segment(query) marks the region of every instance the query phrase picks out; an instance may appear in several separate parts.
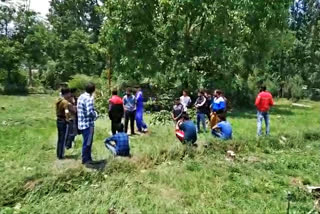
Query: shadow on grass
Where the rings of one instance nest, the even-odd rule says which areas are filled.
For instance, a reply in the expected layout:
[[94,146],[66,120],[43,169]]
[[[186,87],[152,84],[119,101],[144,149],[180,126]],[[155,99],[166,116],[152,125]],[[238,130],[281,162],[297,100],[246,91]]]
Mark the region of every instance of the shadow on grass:
[[85,164],[86,168],[93,169],[101,171],[105,169],[107,161],[105,160],[100,160],[98,161],[92,161],[89,163],[87,163]]

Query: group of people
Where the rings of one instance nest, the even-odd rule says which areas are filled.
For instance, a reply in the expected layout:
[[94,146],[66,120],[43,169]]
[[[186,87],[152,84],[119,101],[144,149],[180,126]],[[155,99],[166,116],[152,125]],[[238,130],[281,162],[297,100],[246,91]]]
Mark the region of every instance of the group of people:
[[[71,148],[76,135],[81,133],[83,138],[82,151],[82,164],[88,164],[92,163],[92,158],[91,154],[94,132],[94,124],[98,117],[98,114],[94,106],[94,98],[95,86],[93,83],[89,83],[86,87],[85,92],[78,97],[75,95],[75,91],[68,88],[61,89],[60,97],[56,103],[57,129],[58,129],[57,156],[58,159],[63,159],[65,149]],[[118,96],[118,92],[116,90],[112,91],[112,96],[109,101],[109,116],[111,123],[112,136],[106,139],[105,140],[105,145],[114,155],[125,156],[130,156],[129,136],[127,135],[129,122],[130,121],[131,135],[135,135],[135,121],[137,126],[138,131],[145,134],[148,130],[143,118],[144,105],[143,104],[143,94],[140,88],[137,91],[136,96],[132,94],[132,90],[128,89],[124,97],[122,98]],[[124,126],[122,121],[124,118]]]
[[[176,99],[173,108],[172,117],[176,125],[176,136],[182,143],[187,144],[196,145],[197,135],[202,132],[201,125],[204,132],[207,130],[206,119],[207,116],[212,135],[223,140],[227,140],[232,139],[232,129],[231,125],[226,119],[228,103],[221,90],[215,90],[212,95],[207,91],[202,90],[198,92],[198,96],[194,105],[186,90],[184,90],[182,96]],[[90,164],[92,161],[91,153],[94,133],[94,124],[98,117],[98,114],[94,106],[94,99],[95,85],[92,83],[88,83],[84,92],[77,98],[75,89],[63,88],[61,91],[60,97],[56,103],[56,109],[58,136],[57,147],[57,159],[63,159],[65,149],[71,148],[76,135],[81,133],[83,138],[82,149],[82,164]],[[149,130],[143,119],[144,105],[143,93],[140,87],[134,96],[132,89],[127,89],[125,94],[122,99],[118,94],[117,90],[112,90],[112,96],[109,100],[109,110],[108,114],[111,121],[111,126],[112,136],[105,139],[105,145],[114,155],[123,156],[130,156],[130,151],[128,131],[129,122],[130,126],[131,135],[135,135],[135,124],[136,122],[138,132],[145,133]],[[256,99],[255,104],[257,108],[257,132],[258,136],[262,135],[262,121],[265,120],[266,128],[266,134],[268,135],[270,131],[269,124],[269,109],[274,104],[271,93],[266,91],[266,87],[262,87]],[[188,113],[193,106],[196,110],[196,117],[197,125],[194,124]],[[124,119],[124,126],[122,122]]]
[[[176,137],[183,143],[190,143],[196,146],[197,134],[201,132],[201,125],[205,133],[206,131],[206,116],[208,119],[212,135],[220,139],[227,140],[232,139],[232,129],[231,125],[226,118],[228,107],[228,102],[221,90],[215,90],[212,95],[207,91],[202,90],[198,92],[198,96],[193,106],[192,101],[186,90],[184,90],[182,96],[176,99],[173,108],[172,117],[176,124]],[[259,93],[256,98],[255,103],[257,110],[257,136],[262,136],[262,122],[265,121],[266,135],[269,135],[270,131],[270,127],[269,110],[274,104],[273,98],[270,92],[267,91],[265,86],[262,86]],[[196,115],[197,127],[190,119],[188,113],[188,109],[194,106],[196,109]]]
[[[223,96],[223,92],[220,90],[215,90],[212,95],[207,91],[201,90],[198,92],[198,96],[194,104],[192,104],[192,99],[188,96],[188,92],[184,89],[182,96],[176,99],[173,108],[172,117],[176,124],[176,135],[179,140],[184,143],[188,142],[192,144],[196,145],[197,138],[197,134],[201,132],[201,125],[204,132],[206,132],[207,128],[206,121],[206,116],[209,122],[212,135],[221,139],[225,140],[232,139],[232,128],[230,123],[226,121],[227,105],[227,99]],[[197,112],[196,115],[197,126],[190,120],[188,110],[194,106]]]

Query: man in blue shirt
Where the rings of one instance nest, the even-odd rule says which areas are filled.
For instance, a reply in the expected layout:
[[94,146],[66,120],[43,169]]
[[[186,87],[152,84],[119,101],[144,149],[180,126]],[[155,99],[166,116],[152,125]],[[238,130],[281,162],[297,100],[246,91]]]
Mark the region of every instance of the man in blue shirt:
[[94,99],[93,94],[95,90],[95,86],[93,83],[89,83],[86,87],[86,92],[81,95],[78,99],[77,104],[78,124],[78,128],[82,134],[83,136],[82,157],[82,162],[83,164],[90,163],[92,160],[91,153],[93,140],[94,130],[94,122],[98,117],[98,115],[94,107]]
[[184,113],[182,116],[182,122],[177,124],[180,130],[182,130],[184,133],[184,138],[182,142],[182,143],[193,144],[197,141],[197,129],[195,125],[189,118],[188,114]]
[[225,100],[222,95],[222,91],[220,90],[216,90],[214,94],[215,97],[212,104],[211,109],[212,107],[212,112],[217,113],[215,114],[220,114],[224,112],[225,112],[226,108],[226,104]]
[[[121,123],[118,129],[118,133],[106,139],[105,140],[105,144],[107,148],[111,151],[113,155],[118,156],[130,156],[129,138],[127,134],[124,131],[123,123],[122,125]],[[116,143],[114,144],[110,143],[112,142]]]
[[217,125],[212,128],[212,133],[214,136],[219,138],[223,140],[227,140],[232,139],[232,128],[229,122],[226,121],[226,116],[223,114],[219,114],[218,117],[220,121]]
[[123,103],[125,115],[125,133],[127,133],[128,129],[129,119],[130,121],[131,135],[134,135],[135,133],[134,126],[136,111],[136,99],[134,95],[132,95],[132,91],[131,89],[127,89],[126,94],[123,98]]

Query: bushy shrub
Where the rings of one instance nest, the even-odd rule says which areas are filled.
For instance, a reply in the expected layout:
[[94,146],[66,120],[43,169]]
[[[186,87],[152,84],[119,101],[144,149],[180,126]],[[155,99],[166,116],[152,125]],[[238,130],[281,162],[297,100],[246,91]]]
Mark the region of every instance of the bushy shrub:
[[17,71],[12,71],[11,74],[11,80],[10,82],[6,81],[3,84],[3,93],[12,95],[15,94],[24,94],[28,93],[27,84],[27,80],[26,76],[21,73],[23,72]]
[[82,91],[85,90],[86,85],[90,82],[91,82],[95,84],[97,89],[100,89],[101,87],[101,80],[96,76],[89,76],[82,74],[77,74],[71,77],[73,78],[68,82],[68,86],[71,88],[77,88],[77,89]]

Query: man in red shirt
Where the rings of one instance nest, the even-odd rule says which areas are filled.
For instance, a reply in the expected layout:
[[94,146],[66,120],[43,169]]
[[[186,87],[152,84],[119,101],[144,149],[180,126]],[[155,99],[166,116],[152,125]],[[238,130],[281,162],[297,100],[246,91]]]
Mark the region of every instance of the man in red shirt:
[[257,135],[260,136],[262,135],[262,123],[263,119],[265,121],[266,129],[266,135],[269,135],[270,131],[269,120],[269,111],[270,107],[274,105],[274,102],[271,93],[267,91],[265,86],[262,86],[259,93],[256,98],[255,104],[257,108]]
[[121,124],[121,121],[124,114],[123,103],[122,99],[116,94],[118,94],[117,90],[113,90],[112,92],[112,96],[109,101],[109,117],[111,121],[111,124],[112,134],[115,135]]

